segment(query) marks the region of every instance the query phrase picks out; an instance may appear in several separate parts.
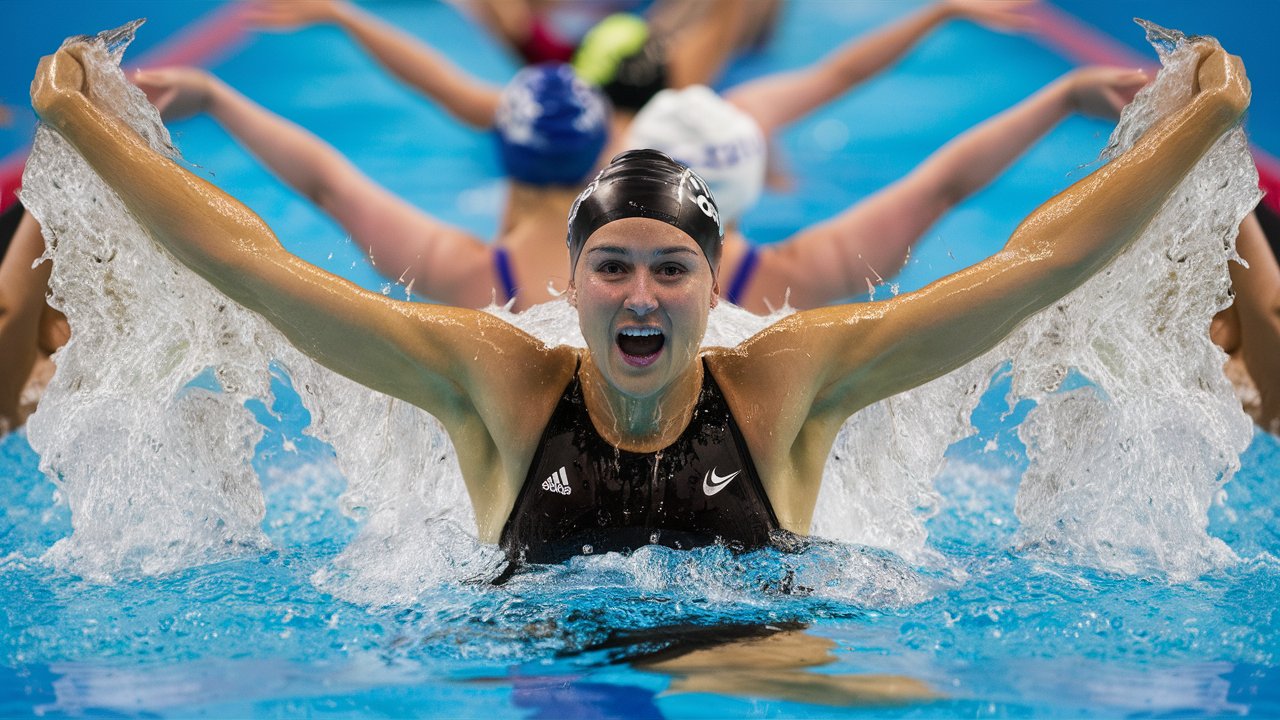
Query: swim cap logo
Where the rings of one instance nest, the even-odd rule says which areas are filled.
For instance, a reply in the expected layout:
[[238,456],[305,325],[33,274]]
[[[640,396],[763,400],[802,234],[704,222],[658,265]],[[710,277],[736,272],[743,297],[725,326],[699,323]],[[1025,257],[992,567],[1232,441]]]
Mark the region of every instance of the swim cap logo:
[[684,182],[688,184],[694,195],[694,202],[705,215],[715,221],[718,227],[722,228],[719,214],[711,197],[711,191],[703,181],[694,173],[687,170],[684,174]]

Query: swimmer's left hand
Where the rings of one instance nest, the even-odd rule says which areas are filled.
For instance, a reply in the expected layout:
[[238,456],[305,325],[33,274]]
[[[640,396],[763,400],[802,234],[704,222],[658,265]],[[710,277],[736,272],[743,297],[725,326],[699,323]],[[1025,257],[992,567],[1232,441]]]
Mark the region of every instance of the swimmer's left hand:
[[1087,116],[1111,120],[1118,119],[1122,110],[1150,80],[1145,71],[1114,67],[1097,66],[1077,69],[1065,77],[1072,109]]

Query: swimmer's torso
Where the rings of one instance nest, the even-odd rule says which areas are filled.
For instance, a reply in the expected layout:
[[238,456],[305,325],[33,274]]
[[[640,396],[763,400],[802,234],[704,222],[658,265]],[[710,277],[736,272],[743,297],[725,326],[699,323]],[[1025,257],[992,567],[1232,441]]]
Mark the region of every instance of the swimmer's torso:
[[522,555],[529,562],[557,562],[577,554],[632,550],[653,543],[684,549],[719,542],[735,548],[748,549],[767,545],[778,523],[745,444],[722,392],[708,371],[688,426],[674,442],[657,453],[637,453],[620,450],[603,439],[591,424],[577,376],[569,383],[552,414],[501,537],[501,545],[512,557]]

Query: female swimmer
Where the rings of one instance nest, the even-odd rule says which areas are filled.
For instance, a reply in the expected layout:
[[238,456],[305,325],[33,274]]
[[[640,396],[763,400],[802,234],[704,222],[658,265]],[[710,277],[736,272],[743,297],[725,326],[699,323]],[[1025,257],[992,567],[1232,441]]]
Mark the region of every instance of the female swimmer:
[[714,201],[698,177],[654,150],[620,155],[581,193],[569,220],[570,290],[587,348],[549,347],[493,315],[465,309],[401,302],[356,287],[285,252],[260,217],[160,154],[91,98],[82,62],[88,47],[74,44],[41,61],[32,90],[33,106],[44,121],[65,137],[111,187],[157,243],[233,300],[263,315],[303,352],[359,383],[417,405],[441,420],[455,446],[482,540],[501,543],[513,557],[552,562],[575,552],[631,549],[640,543],[762,545],[782,531],[807,533],[830,448],[843,421],[862,407],[941,375],[986,351],[1032,313],[1044,308],[1102,269],[1145,228],[1177,185],[1221,135],[1236,124],[1249,102],[1249,87],[1240,60],[1203,41],[1192,100],[1147,131],[1132,148],[1034,211],[997,255],[916,291],[881,302],[825,308],[790,315],[734,348],[700,349],[710,308],[717,303],[721,230]]

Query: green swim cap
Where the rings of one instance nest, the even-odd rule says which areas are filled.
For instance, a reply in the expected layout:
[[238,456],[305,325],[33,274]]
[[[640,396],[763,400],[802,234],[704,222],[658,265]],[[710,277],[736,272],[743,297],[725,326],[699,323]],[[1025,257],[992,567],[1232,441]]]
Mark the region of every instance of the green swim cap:
[[664,51],[643,19],[632,14],[620,13],[607,17],[588,32],[574,57],[572,65],[580,77],[601,87],[616,107],[631,110],[638,110],[654,95],[667,86],[668,76]]

